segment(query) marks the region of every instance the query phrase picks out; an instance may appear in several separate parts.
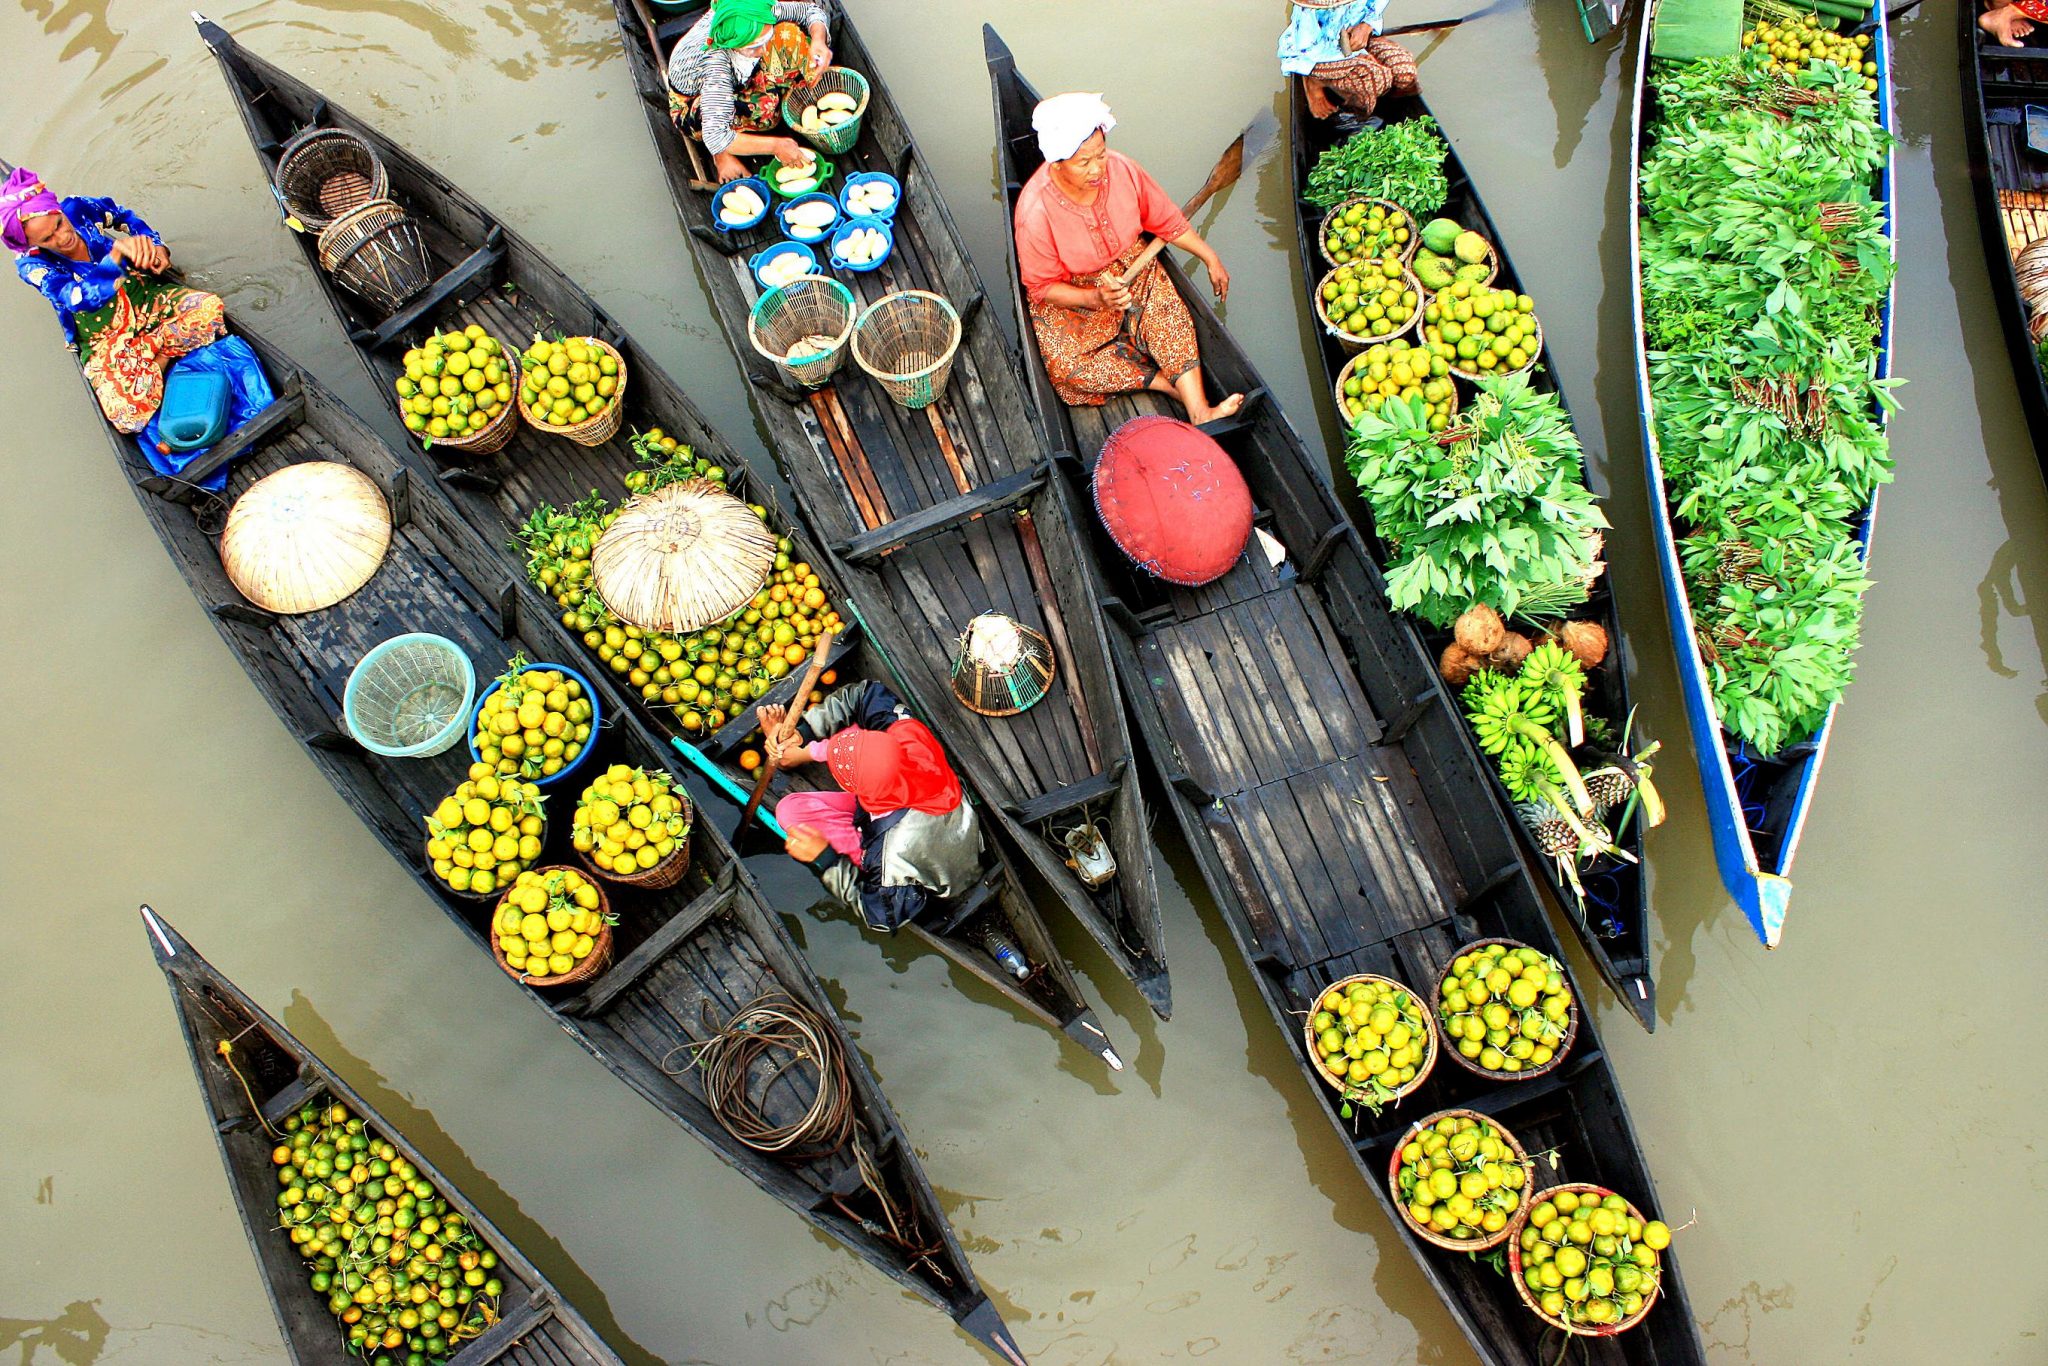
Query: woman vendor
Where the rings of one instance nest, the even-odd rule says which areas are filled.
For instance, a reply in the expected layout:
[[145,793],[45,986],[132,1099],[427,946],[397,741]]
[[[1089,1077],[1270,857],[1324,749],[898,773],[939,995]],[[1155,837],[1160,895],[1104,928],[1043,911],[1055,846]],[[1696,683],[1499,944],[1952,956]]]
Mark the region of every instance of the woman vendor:
[[1116,122],[1099,94],[1068,93],[1041,101],[1032,117],[1044,162],[1019,193],[1014,224],[1020,273],[1038,343],[1055,390],[1068,406],[1099,406],[1107,395],[1147,389],[1175,397],[1197,424],[1232,415],[1244,400],[1236,393],[1212,405],[1206,396],[1192,318],[1158,259],[1152,260],[1128,286],[1118,278],[1143,250],[1147,233],[1183,248],[1204,264],[1217,300],[1227,297],[1230,276],[1214,250],[1192,227],[1160,185],[1132,159],[1107,148],[1106,135]]
[[68,344],[80,352],[85,373],[108,420],[125,433],[141,432],[162,403],[165,364],[216,340],[225,333],[225,310],[221,298],[158,279],[172,264],[158,234],[139,216],[111,199],[74,196],[59,200],[33,172],[16,168],[0,189],[0,239],[16,253],[18,275],[47,299],[58,314]]
[[[774,813],[786,832],[786,853],[817,870],[832,894],[878,931],[892,931],[921,914],[930,898],[953,898],[971,890],[981,870],[981,844],[977,818],[934,735],[881,683],[865,680],[844,686],[804,713],[779,753],[768,756],[778,770],[815,762],[826,764],[839,790],[792,792],[780,799]],[[756,709],[763,735],[773,735],[786,717],[785,707],[766,706]]]
[[1291,19],[1278,44],[1278,55],[1283,72],[1301,76],[1310,114],[1321,120],[1341,108],[1362,118],[1370,118],[1384,95],[1412,95],[1419,92],[1418,68],[1413,55],[1392,39],[1376,35],[1388,0],[1311,0],[1291,6]]
[[803,165],[812,154],[792,137],[780,135],[782,100],[792,88],[812,83],[832,62],[827,13],[823,5],[810,3],[772,3],[768,0],[719,0],[683,35],[672,52],[667,72],[672,120],[685,136],[699,135],[712,156],[721,182],[750,174],[741,156],[771,155],[787,166]]

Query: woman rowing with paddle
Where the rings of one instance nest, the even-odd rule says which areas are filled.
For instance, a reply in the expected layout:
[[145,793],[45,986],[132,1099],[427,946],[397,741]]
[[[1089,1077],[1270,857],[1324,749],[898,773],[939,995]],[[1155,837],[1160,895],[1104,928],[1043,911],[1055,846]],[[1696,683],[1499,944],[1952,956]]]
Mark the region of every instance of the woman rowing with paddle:
[[74,196],[59,199],[33,172],[16,168],[0,188],[0,239],[16,253],[19,278],[41,293],[58,314],[68,344],[78,349],[86,377],[107,419],[123,433],[142,432],[163,402],[165,364],[219,339],[225,332],[224,304],[219,297],[164,280],[172,260],[159,235],[137,214],[109,198]]
[[768,0],[716,0],[712,8],[678,40],[667,69],[671,119],[684,136],[700,136],[712,156],[721,182],[750,174],[741,156],[771,155],[787,166],[801,165],[810,155],[794,138],[780,134],[782,101],[793,87],[809,84],[832,63],[827,12],[822,5],[809,3],[772,3]]
[[789,792],[775,806],[776,821],[786,830],[786,852],[800,862],[812,865],[838,900],[861,913],[872,930],[892,931],[921,914],[930,898],[958,897],[973,887],[982,869],[978,821],[938,741],[881,682],[865,681],[844,686],[807,711],[788,733],[781,730],[787,714],[782,706],[761,706],[756,713],[764,736],[779,737],[779,749],[771,744],[768,762],[785,771],[812,762],[825,763],[840,790]]
[[1229,276],[1220,259],[1155,180],[1131,159],[1107,148],[1106,135],[1116,122],[1099,94],[1069,93],[1043,100],[1034,109],[1033,122],[1044,164],[1027,181],[1018,198],[1014,224],[1020,274],[1045,366],[1061,400],[1070,406],[1100,406],[1110,394],[1149,390],[1177,398],[1197,424],[1229,416],[1242,407],[1241,393],[1213,405],[1207,400],[1192,317],[1160,263],[1149,256],[1133,279],[1122,277],[1146,251],[1145,233],[1186,250],[1204,264],[1217,299],[1228,297]]

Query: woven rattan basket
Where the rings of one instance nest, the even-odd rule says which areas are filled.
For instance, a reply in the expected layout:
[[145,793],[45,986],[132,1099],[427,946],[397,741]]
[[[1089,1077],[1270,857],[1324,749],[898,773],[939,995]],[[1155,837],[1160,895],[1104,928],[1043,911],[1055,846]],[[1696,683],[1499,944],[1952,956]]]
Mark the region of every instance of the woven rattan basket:
[[[1413,1078],[1397,1090],[1384,1105],[1395,1105],[1423,1085],[1433,1070],[1441,1052],[1441,1034],[1429,1004],[1404,984],[1394,979],[1373,974],[1354,974],[1332,982],[1316,993],[1315,1001],[1319,1003],[1332,991],[1341,991],[1356,982],[1376,982],[1405,992],[1415,1000],[1428,1046]],[[1304,1045],[1312,1070],[1348,1101],[1358,1098],[1356,1084],[1333,1075],[1320,1064],[1313,1021],[1317,1004],[1302,1019]]]
[[[592,950],[568,972],[555,975],[532,975],[512,967],[505,954],[496,926],[497,913],[503,910],[511,889],[507,887],[500,893],[494,907],[489,937],[494,957],[500,967],[509,975],[529,986],[543,988],[573,985],[587,980],[599,974],[609,965],[613,943],[612,926],[605,923],[594,936]],[[611,915],[609,899],[601,882],[590,879],[598,894],[597,913],[609,923]],[[573,871],[564,865],[546,865],[530,870],[542,874],[553,871]]]
[[340,128],[310,128],[294,136],[281,150],[273,177],[273,187],[284,209],[308,231],[319,232],[353,209],[388,196],[388,174],[371,145],[362,137]]
[[[858,301],[843,283],[821,275],[806,275],[764,294],[755,302],[748,318],[748,335],[757,353],[772,363],[778,375],[793,386],[804,389],[822,387],[844,363],[854,329]],[[790,349],[806,339],[825,348],[798,360],[788,359]]]
[[[1354,354],[1340,370],[1333,385],[1333,393],[1340,419],[1347,429],[1355,422],[1356,418],[1350,411],[1347,405],[1352,402],[1344,393],[1344,385],[1351,376],[1354,368],[1361,365],[1369,351],[1369,347]],[[1461,407],[1461,397],[1453,384],[1450,399],[1450,416],[1454,418]],[[1426,355],[1430,354],[1425,349],[1416,348]],[[1416,341],[1411,337],[1411,346]]]
[[[545,421],[524,402],[523,385],[514,398],[529,425],[544,433],[561,436],[586,447],[601,446],[617,434],[623,421],[624,403],[628,385],[628,369],[623,356],[615,346],[595,337],[577,338],[588,347],[608,355],[617,363],[616,388],[603,410],[579,423],[556,424]],[[508,350],[507,356],[517,356],[519,352]]]
[[961,318],[948,300],[935,293],[913,290],[889,294],[868,307],[853,325],[852,351],[856,361],[901,406],[918,410],[936,401],[944,391],[962,335]]
[[1407,243],[1401,246],[1397,253],[1404,265],[1412,261],[1420,245],[1420,230],[1414,216],[1393,201],[1365,196],[1354,196],[1335,205],[1324,217],[1317,230],[1316,239],[1319,252],[1325,262],[1333,266],[1340,264],[1331,253],[1327,244],[1327,234],[1332,220],[1354,204],[1377,205],[1393,213],[1398,213],[1407,220],[1410,235]]
[[1322,276],[1311,296],[1316,314],[1325,331],[1347,349],[1354,351],[1362,350],[1374,344],[1388,342],[1406,336],[1417,328],[1428,298],[1412,273],[1404,270],[1402,278],[1405,288],[1415,293],[1416,301],[1410,316],[1403,324],[1385,333],[1373,335],[1356,335],[1343,330],[1332,322],[1327,311],[1327,302],[1322,295],[1322,286],[1332,280],[1336,273],[1335,269]]
[[963,705],[983,716],[1002,717],[1020,714],[1044,698],[1057,671],[1051,645],[1042,633],[1002,615],[993,612],[976,615],[958,640],[951,676],[953,692]]
[[342,286],[391,313],[426,287],[431,277],[430,263],[421,230],[396,202],[386,199],[376,199],[346,212],[320,233],[318,245],[321,266]]
[[[1614,1337],[1640,1324],[1655,1306],[1661,1292],[1663,1268],[1661,1264],[1641,1307],[1636,1313],[1611,1324],[1570,1323],[1550,1316],[1542,1310],[1535,1294],[1525,1282],[1522,1252],[1519,1237],[1507,1242],[1508,1277],[1522,1303],[1545,1324],[1571,1335],[1589,1337]],[[1587,1183],[1563,1183],[1526,1197],[1523,1209],[1532,1209],[1560,1191],[1570,1191],[1581,1196],[1590,1195],[1603,1199],[1616,1193],[1604,1187]],[[1647,1223],[1649,1218],[1630,1200],[1628,1207],[1630,1215]]]
[[[1418,1237],[1435,1246],[1454,1251],[1486,1251],[1506,1241],[1517,1233],[1526,1214],[1534,1187],[1534,1164],[1521,1142],[1495,1118],[1471,1110],[1454,1108],[1437,1112],[1416,1121],[1394,1146],[1389,1162],[1388,1185],[1402,1222]],[[1402,1194],[1399,1183],[1403,1150],[1444,1118],[1471,1118],[1488,1127],[1514,1154],[1524,1173],[1524,1182],[1520,1190],[1521,1202],[1501,1230],[1468,1239],[1453,1238],[1414,1219]]]
[[[499,882],[490,891],[481,893],[455,888],[436,874],[432,878],[435,891],[442,894],[476,906],[495,906],[509,886]],[[547,819],[543,811],[543,824],[538,836],[544,846],[547,839]],[[426,866],[431,875],[433,859],[427,855]]]
[[[1579,1027],[1580,1004],[1574,987],[1563,1034],[1550,1061],[1538,1067],[1530,1067],[1518,1072],[1500,1072],[1488,1070],[1475,1060],[1464,1057],[1454,1045],[1445,1049],[1454,1063],[1464,1070],[1489,1081],[1505,1083],[1526,1082],[1549,1074],[1562,1065],[1575,1043]],[[1493,945],[1511,949],[1523,949],[1533,947],[1504,937],[1478,940],[1462,945],[1451,957],[1438,981],[1435,1002],[1443,1002],[1443,987],[1450,975],[1451,964],[1461,957]],[[1561,973],[1563,964],[1550,955],[1544,955],[1558,961]]]
[[[863,118],[869,103],[869,85],[865,77],[853,70],[837,66],[827,68],[811,86],[794,88],[785,98],[782,111],[785,124],[822,151],[837,154],[848,152],[858,138]],[[828,93],[843,93],[855,99],[855,108],[851,117],[839,125],[808,132],[801,125],[802,115]]]
[[[682,881],[690,866],[690,848],[687,834],[670,855],[650,868],[630,874],[621,874],[605,870],[598,866],[590,854],[579,850],[577,856],[587,872],[600,881],[647,890],[658,890],[671,887]],[[670,790],[683,802],[683,815],[694,824],[694,809],[686,793],[677,785]]]

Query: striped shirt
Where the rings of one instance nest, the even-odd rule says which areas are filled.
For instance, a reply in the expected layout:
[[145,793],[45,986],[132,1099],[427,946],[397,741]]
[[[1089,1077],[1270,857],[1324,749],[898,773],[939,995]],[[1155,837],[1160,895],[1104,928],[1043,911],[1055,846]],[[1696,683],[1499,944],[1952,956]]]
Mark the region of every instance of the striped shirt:
[[[698,97],[697,113],[704,144],[715,155],[726,151],[734,139],[735,90],[753,75],[753,60],[730,50],[709,48],[706,40],[715,15],[715,4],[680,39],[673,50],[666,75],[669,86],[680,95]],[[827,25],[828,13],[821,3],[775,3],[775,22],[793,22],[808,31],[813,25]]]

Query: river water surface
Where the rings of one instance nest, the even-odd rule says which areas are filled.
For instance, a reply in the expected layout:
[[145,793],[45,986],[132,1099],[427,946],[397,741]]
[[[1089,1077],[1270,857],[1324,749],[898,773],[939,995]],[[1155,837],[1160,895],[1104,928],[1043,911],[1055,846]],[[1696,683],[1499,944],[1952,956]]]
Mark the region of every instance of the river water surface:
[[[2045,1221],[2041,858],[2048,845],[2048,511],[1990,303],[1964,161],[1950,7],[1929,5],[1898,32],[1901,233],[1899,483],[1885,494],[1861,663],[1804,845],[1785,947],[1767,955],[1721,890],[1703,828],[1647,545],[1630,357],[1625,202],[1627,53],[1584,45],[1565,0],[1535,0],[1424,45],[1424,79],[1542,309],[1552,358],[1613,492],[1612,558],[1673,818],[1652,840],[1663,1019],[1649,1038],[1609,999],[1595,1001],[1669,1213],[1699,1212],[1679,1246],[1715,1362],[2042,1362],[2048,1278],[2018,1236]],[[177,577],[116,472],[40,300],[0,285],[7,487],[0,505],[0,930],[0,1354],[31,1364],[273,1362],[281,1352],[134,908],[145,899],[396,1120],[634,1359],[727,1363],[967,1361],[974,1349],[943,1320],[816,1235],[627,1090],[526,1003],[381,850],[259,699]],[[993,1295],[1037,1362],[1465,1362],[1471,1357],[1313,1104],[1176,842],[1161,846],[1177,1014],[1161,1026],[1076,931],[1062,936],[1133,1066],[1114,1080],[912,949],[880,949],[845,920],[792,919],[876,1067]],[[759,447],[746,393],[679,238],[603,0],[273,0],[215,15],[253,47],[384,126],[550,251],[648,345],[740,445]],[[144,211],[191,269],[364,410],[383,413],[280,227],[221,82],[180,7],[155,0],[26,0],[0,17],[0,150],[69,192],[115,195]],[[1003,268],[979,22],[996,22],[1040,87],[1107,90],[1122,146],[1183,195],[1256,109],[1285,107],[1271,52],[1280,6],[1204,0],[1165,6],[1014,0],[974,7],[854,0],[854,11],[990,280]],[[1206,224],[1236,279],[1227,315],[1301,428],[1331,434],[1292,270],[1285,141],[1273,141]],[[1442,17],[1464,0],[1402,0],[1394,23]],[[809,888],[756,859],[794,908]]]

